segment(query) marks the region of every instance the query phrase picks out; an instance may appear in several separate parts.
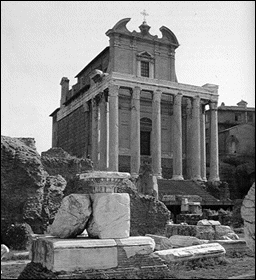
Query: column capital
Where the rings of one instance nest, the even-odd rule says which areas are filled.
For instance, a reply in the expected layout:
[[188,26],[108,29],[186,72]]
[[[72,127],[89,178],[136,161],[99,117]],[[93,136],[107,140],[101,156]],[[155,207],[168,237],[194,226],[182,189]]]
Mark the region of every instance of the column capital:
[[210,105],[210,109],[213,110],[217,110],[217,101],[212,101],[208,104]]
[[88,112],[89,110],[89,106],[88,102],[85,102],[83,105],[83,110],[84,112]]
[[112,83],[111,82],[108,86],[108,92],[109,96],[118,96],[118,93],[120,86],[116,84]]
[[156,100],[161,101],[162,91],[158,89],[154,91],[153,94],[153,100]]
[[182,93],[178,92],[180,93],[178,93],[175,95],[174,96],[174,105],[179,105],[180,106],[182,102],[182,97],[183,97]]
[[193,107],[195,107],[195,106],[199,108],[201,103],[200,102],[201,99],[200,96],[196,95],[198,96],[193,97]]
[[138,86],[134,86],[136,87],[132,88],[132,99],[140,99],[141,88]]

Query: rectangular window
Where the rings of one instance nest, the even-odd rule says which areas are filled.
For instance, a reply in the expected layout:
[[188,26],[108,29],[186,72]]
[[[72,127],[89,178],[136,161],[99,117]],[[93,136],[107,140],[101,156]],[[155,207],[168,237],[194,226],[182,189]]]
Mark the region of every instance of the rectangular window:
[[253,113],[252,112],[248,112],[247,114],[248,122],[253,122]]
[[235,114],[235,121],[241,121],[241,114]]
[[141,61],[141,76],[144,77],[149,77],[149,62],[143,61]]

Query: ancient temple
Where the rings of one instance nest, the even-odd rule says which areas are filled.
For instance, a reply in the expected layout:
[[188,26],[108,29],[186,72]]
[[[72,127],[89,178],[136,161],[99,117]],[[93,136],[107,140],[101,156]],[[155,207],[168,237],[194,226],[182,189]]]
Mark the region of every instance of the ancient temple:
[[[135,178],[139,173],[142,163],[149,162],[153,173],[157,178],[164,178],[179,180],[219,181],[217,114],[218,86],[211,84],[200,86],[178,83],[175,68],[175,52],[179,45],[177,38],[169,28],[162,26],[160,30],[162,34],[162,38],[149,34],[150,27],[145,21],[139,26],[140,32],[128,30],[126,26],[131,18],[124,18],[117,23],[105,33],[109,38],[109,45],[89,63],[76,75],[77,83],[70,88],[68,77],[61,78],[61,95],[60,106],[50,115],[53,121],[52,130],[52,146],[62,148],[73,155],[92,158],[95,170],[101,170],[130,172]],[[209,155],[210,169],[208,179],[206,175],[205,119],[205,105],[210,106],[210,151]]]

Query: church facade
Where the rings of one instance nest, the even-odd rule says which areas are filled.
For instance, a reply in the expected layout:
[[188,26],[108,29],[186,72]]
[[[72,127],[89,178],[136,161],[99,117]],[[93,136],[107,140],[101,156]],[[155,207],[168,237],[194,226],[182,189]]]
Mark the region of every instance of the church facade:
[[[161,38],[151,35],[149,31],[150,27],[145,21],[139,26],[140,32],[128,30],[126,26],[131,18],[125,18],[116,23],[114,27],[105,33],[109,38],[109,45],[76,75],[77,83],[70,88],[69,81],[65,76],[61,80],[61,95],[60,106],[51,114],[52,120],[52,147],[60,147],[73,155],[92,158],[95,170],[103,170],[129,172],[135,177],[139,174],[141,166],[146,162],[151,165],[152,173],[158,178],[164,178],[176,180],[187,180],[219,181],[218,142],[217,110],[218,96],[218,86],[211,84],[199,86],[178,83],[175,68],[175,52],[179,45],[177,38],[171,30],[164,26],[160,28],[162,34]],[[209,155],[210,169],[210,176],[206,179],[205,110],[207,104],[210,108],[210,151]]]

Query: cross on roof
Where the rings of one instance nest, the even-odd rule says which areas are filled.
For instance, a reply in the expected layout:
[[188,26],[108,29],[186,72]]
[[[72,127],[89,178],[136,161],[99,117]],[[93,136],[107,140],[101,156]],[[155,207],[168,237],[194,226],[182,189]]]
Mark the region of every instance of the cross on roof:
[[141,13],[144,17],[144,22],[146,22],[146,16],[150,15],[146,12],[145,8],[142,13],[141,11]]

